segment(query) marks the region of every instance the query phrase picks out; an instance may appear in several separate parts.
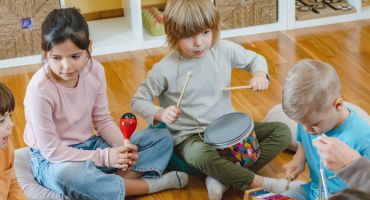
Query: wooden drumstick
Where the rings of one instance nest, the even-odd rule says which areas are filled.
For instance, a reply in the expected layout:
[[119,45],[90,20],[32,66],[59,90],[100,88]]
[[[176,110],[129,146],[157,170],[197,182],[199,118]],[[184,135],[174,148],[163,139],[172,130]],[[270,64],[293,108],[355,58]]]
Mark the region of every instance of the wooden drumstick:
[[242,86],[228,87],[222,87],[221,90],[224,91],[232,90],[245,89],[250,89],[253,87],[250,85],[246,85],[248,86]]
[[294,179],[290,178],[287,180],[287,182],[285,186],[285,190],[289,190],[289,186],[290,182]]
[[192,73],[193,72],[189,71],[187,72],[187,76],[185,84],[183,88],[179,99],[177,103],[177,107],[179,107],[180,104],[184,94],[186,88],[189,80],[192,75]]

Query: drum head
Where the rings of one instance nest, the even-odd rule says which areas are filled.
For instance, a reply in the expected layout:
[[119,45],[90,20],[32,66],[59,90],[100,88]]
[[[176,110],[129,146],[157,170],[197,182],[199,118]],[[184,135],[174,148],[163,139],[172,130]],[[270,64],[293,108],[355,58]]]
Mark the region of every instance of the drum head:
[[253,128],[253,122],[251,118],[243,113],[237,112],[233,112],[235,113],[230,113],[223,116],[219,118],[207,127],[204,133],[204,141],[209,144],[214,146],[217,148],[223,148],[231,146],[236,144],[248,137]]

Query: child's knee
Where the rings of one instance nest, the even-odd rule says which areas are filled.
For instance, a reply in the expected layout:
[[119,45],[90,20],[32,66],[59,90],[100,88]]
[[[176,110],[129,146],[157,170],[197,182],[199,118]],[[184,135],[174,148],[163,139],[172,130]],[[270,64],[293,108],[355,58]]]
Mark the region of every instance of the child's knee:
[[274,133],[275,138],[276,138],[281,142],[279,143],[286,145],[284,146],[288,146],[290,143],[292,139],[292,135],[290,130],[288,126],[286,124],[279,122],[270,122],[273,124],[274,128],[273,135]]
[[202,142],[197,142],[199,143],[194,143],[184,151],[184,158],[186,162],[191,164],[195,166],[206,166],[210,164],[212,164],[214,156],[219,156],[218,151],[212,148],[207,148],[207,146]]
[[95,173],[96,169],[96,167],[92,161],[88,161],[84,162],[68,162],[57,164],[53,164],[55,165],[51,171],[50,175],[53,175],[55,180],[60,183],[69,184],[70,181],[74,182],[82,173],[86,175],[82,176],[87,178],[86,173]]
[[155,143],[162,147],[160,148],[172,149],[174,144],[173,139],[168,130],[169,129],[145,129],[135,133],[131,139],[132,142],[136,144],[142,144],[142,145],[151,143],[151,144]]
[[159,146],[163,149],[167,149],[165,150],[171,149],[172,151],[174,144],[174,143],[173,139],[168,130],[169,129],[152,129],[155,131],[151,133],[151,137],[153,140],[153,142],[158,143],[158,147]]
[[167,146],[172,148],[174,146],[174,142],[172,137],[169,132],[168,129],[158,129],[161,131],[158,131],[158,136],[159,140],[160,140]]

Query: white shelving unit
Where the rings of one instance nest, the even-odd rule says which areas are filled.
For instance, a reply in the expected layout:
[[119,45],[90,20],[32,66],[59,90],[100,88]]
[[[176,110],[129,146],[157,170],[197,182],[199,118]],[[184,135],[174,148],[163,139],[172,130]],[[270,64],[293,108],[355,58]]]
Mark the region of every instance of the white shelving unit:
[[326,25],[335,23],[339,23],[359,20],[364,19],[369,19],[370,17],[370,9],[366,8],[367,9],[362,9],[362,5],[361,0],[347,0],[347,2],[353,6],[356,10],[356,13],[340,15],[336,16],[326,17],[316,19],[306,20],[299,21],[295,19],[295,1],[291,1],[287,0],[288,2],[288,18],[287,29],[293,29],[309,27],[316,26]]
[[[122,0],[125,6],[125,17],[93,21],[88,22],[90,30],[91,38],[93,42],[93,55],[101,55],[120,52],[151,48],[165,46],[165,36],[151,36],[143,27],[141,13],[141,0]],[[321,18],[317,19],[298,21],[295,18],[295,0],[278,0],[278,19],[276,23],[228,30],[222,31],[221,38],[236,37],[236,36],[256,34],[260,33],[293,29],[337,23],[366,19],[370,19],[370,6],[362,7],[361,0],[348,0],[348,2],[356,8],[357,12],[352,14]],[[31,56],[0,60],[0,68],[18,66],[39,63],[41,63],[41,55]],[[64,0],[61,0],[62,7],[64,7]]]
[[361,19],[366,19],[370,18],[370,3],[366,3],[368,4],[364,4],[366,5],[364,6],[359,5],[361,6],[359,17]]

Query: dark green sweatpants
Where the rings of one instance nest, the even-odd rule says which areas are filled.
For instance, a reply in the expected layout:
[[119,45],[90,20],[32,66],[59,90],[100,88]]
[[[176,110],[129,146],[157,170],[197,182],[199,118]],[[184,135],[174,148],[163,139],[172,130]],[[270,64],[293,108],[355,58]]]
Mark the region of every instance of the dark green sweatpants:
[[289,129],[285,124],[277,122],[263,122],[261,123],[255,123],[254,131],[255,131],[260,147],[261,152],[258,160],[253,165],[248,168],[242,167],[220,156],[218,151],[214,147],[207,144],[196,134],[188,138],[176,146],[179,155],[189,164],[203,173],[214,178],[215,179],[226,185],[230,185],[242,191],[244,191],[249,188],[254,178],[255,172],[256,172],[268,163],[287,147],[291,140],[291,134]]

